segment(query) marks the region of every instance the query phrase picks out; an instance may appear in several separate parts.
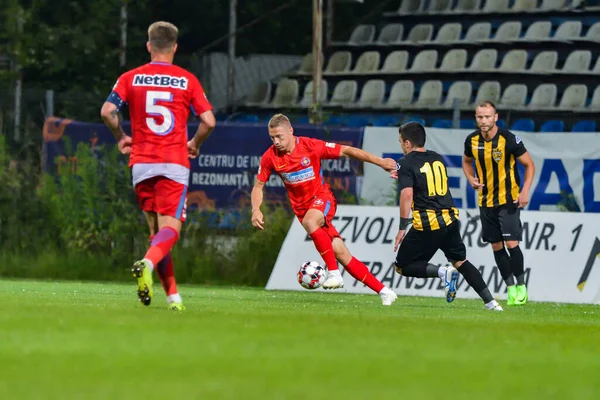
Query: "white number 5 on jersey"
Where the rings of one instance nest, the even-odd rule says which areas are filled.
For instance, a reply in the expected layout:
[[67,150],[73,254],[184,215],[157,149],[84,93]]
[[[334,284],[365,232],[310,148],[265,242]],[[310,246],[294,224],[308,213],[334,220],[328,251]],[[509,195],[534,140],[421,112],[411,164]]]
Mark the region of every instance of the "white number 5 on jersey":
[[[172,131],[175,122],[173,113],[166,107],[161,105],[156,104],[158,100],[169,102],[173,102],[173,93],[162,91],[148,91],[146,94],[146,112],[148,116],[146,120],[147,125],[152,132],[158,135],[167,135]],[[160,124],[157,124],[155,119],[151,117],[157,117],[162,116],[164,121]]]

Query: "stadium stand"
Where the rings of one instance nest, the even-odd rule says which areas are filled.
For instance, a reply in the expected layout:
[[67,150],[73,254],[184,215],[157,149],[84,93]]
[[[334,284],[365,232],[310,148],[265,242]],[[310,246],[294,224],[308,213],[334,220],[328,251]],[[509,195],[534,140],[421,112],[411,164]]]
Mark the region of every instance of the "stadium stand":
[[[600,2],[577,0],[398,0],[393,9],[382,14],[377,24],[360,24],[353,29],[347,40],[334,42],[325,51],[321,103],[333,122],[344,125],[356,124],[357,113],[367,125],[388,126],[413,119],[420,120],[431,126],[453,126],[452,118],[455,108],[461,109],[459,124],[469,129],[474,126],[470,118],[477,103],[488,100],[496,102],[505,123],[513,129],[549,131],[589,132],[599,122],[595,114],[600,110]],[[275,81],[261,83],[240,109],[245,113],[259,115],[272,112],[275,108],[303,118],[312,104],[312,54],[307,54],[298,68]]]

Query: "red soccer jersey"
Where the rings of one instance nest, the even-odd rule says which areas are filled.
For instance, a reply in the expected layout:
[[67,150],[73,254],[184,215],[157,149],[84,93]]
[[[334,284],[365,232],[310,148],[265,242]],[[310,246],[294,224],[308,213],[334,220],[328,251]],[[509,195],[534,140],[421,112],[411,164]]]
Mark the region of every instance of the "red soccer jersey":
[[196,116],[212,109],[200,83],[195,76],[183,68],[165,62],[152,62],[127,72],[120,76],[113,89],[124,103],[128,103],[131,121],[132,143],[129,166],[144,163],[178,164],[190,169],[187,147],[187,125],[190,109]]
[[277,173],[281,178],[287,190],[291,205],[295,212],[306,208],[313,197],[324,190],[330,191],[329,185],[325,183],[322,175],[321,164],[321,159],[336,159],[340,157],[341,145],[306,137],[296,137],[296,145],[291,154],[284,154],[279,152],[273,144],[262,156],[257,176],[258,180],[266,183],[273,172]]

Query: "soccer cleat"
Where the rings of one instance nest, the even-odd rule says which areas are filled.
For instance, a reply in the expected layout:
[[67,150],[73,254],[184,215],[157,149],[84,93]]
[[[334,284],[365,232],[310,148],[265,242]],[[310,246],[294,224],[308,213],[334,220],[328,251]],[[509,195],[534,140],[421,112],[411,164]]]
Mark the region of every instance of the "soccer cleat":
[[512,285],[507,288],[507,306],[512,306],[516,305],[516,299],[518,294],[516,285]]
[[153,294],[152,287],[153,281],[151,272],[144,260],[141,260],[134,263],[132,270],[133,277],[137,279],[138,293],[138,298],[140,302],[146,306],[150,305],[152,298]]
[[323,282],[322,287],[327,290],[330,289],[337,289],[342,288],[344,287],[344,283],[343,278],[339,270],[333,270],[335,271],[328,272],[327,279]]
[[526,285],[516,285],[516,296],[514,300],[514,305],[523,305],[527,303],[528,299],[528,295]]
[[486,304],[485,303],[485,308],[489,310],[496,311],[503,311],[502,307],[500,305],[496,300],[492,300],[492,301]]
[[457,282],[459,274],[456,268],[450,266],[446,268],[444,275],[444,288],[447,302],[450,303],[454,301],[456,294],[456,290]]
[[168,309],[174,311],[178,311],[180,312],[185,310],[186,309],[182,302],[172,302],[168,305]]
[[398,297],[396,293],[387,287],[384,287],[380,292],[379,294],[381,298],[382,304],[382,305],[386,306],[390,306],[391,305],[396,301],[397,297]]

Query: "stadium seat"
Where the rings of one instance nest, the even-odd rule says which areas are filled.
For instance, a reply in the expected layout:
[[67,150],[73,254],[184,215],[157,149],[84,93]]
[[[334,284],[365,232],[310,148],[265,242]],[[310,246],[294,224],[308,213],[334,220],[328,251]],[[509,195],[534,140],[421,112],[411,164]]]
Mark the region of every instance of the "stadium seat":
[[551,73],[555,70],[558,59],[558,53],[555,51],[542,51],[536,55],[531,65],[531,66],[527,72],[534,73]]
[[550,36],[551,28],[552,30],[552,25],[550,21],[536,21],[529,26],[523,37],[518,40],[527,41],[537,41],[546,39]]
[[370,25],[365,24],[356,26],[350,38],[346,44],[358,46],[368,44],[374,40],[375,36],[375,25]]
[[595,64],[591,72],[591,73],[595,75],[600,74],[600,55],[597,59]]
[[430,0],[429,5],[427,9],[427,13],[434,14],[441,14],[449,12],[452,4],[454,0]]
[[510,84],[503,92],[499,103],[497,108],[516,108],[523,107],[525,103],[528,91],[527,86],[523,84]]
[[504,23],[499,27],[494,36],[493,41],[511,41],[519,38],[522,28],[522,23],[518,21],[509,21]]
[[352,73],[357,74],[372,74],[376,72],[379,68],[380,60],[380,55],[379,51],[366,51],[360,55],[358,59],[355,67],[352,71]]
[[398,126],[399,124],[399,118],[395,116],[381,116],[376,118],[373,122],[373,126],[381,127],[394,126]]
[[467,31],[463,40],[465,42],[474,42],[478,41],[489,40],[491,33],[491,24],[488,22],[479,22],[470,26]]
[[383,68],[378,72],[389,74],[402,73],[406,71],[409,57],[408,51],[402,50],[394,51],[389,54],[384,61]]
[[460,122],[460,129],[467,129],[474,130],[478,128],[474,119],[461,119]]
[[592,54],[590,50],[577,50],[572,52],[568,55],[564,65],[561,72],[566,73],[577,73],[588,72],[590,67]]
[[458,107],[462,107],[466,106],[470,103],[472,95],[472,86],[471,82],[467,81],[456,81],[451,84],[448,90],[446,98],[440,108],[449,109],[453,109],[456,101]]
[[487,13],[504,13],[509,11],[509,4],[510,0],[486,0],[484,6],[482,10],[482,12]]
[[579,121],[572,126],[571,131],[572,132],[596,132],[596,122],[592,120],[582,120],[584,121]]
[[405,108],[425,108],[436,107],[440,105],[442,96],[442,92],[443,86],[441,80],[429,80],[424,82],[420,89],[417,99],[413,104],[409,106],[405,106]]
[[462,25],[459,23],[446,23],[439,29],[435,38],[432,42],[440,43],[444,43],[455,42],[459,40],[461,35],[462,29]]
[[481,6],[481,1],[483,0],[458,0],[456,5],[454,9],[452,10],[453,12],[462,14],[463,13],[471,13],[478,12]]
[[557,133],[564,132],[564,122],[561,120],[548,120],[550,121],[545,121],[541,126],[540,128],[540,132],[546,132]]
[[438,50],[423,50],[418,53],[414,59],[412,64],[408,72],[414,72],[419,73],[427,71],[431,71],[435,70],[436,65],[438,56]]
[[436,119],[432,122],[431,127],[434,128],[451,129],[453,128],[453,124],[451,120],[447,119]]
[[299,91],[299,86],[298,81],[292,79],[284,78],[279,81],[276,88],[274,97],[270,106],[273,107],[291,107],[295,105],[298,97]]
[[498,56],[498,51],[495,49],[483,49],[476,53],[470,65],[469,70],[478,71],[487,71],[495,69],[496,64]]
[[297,74],[303,74],[310,75],[314,72],[313,71],[314,58],[312,53],[307,53],[304,57],[299,68],[297,72]]
[[247,99],[245,103],[246,106],[263,106],[268,104],[271,95],[272,87],[271,83],[268,81],[262,81],[257,84],[251,92]]
[[355,102],[357,93],[357,82],[353,80],[343,80],[338,82],[334,89],[332,97],[329,103],[327,103],[331,106],[341,106],[348,105]]
[[392,24],[388,24],[384,26],[379,35],[377,40],[377,44],[382,45],[386,45],[401,42],[403,35],[404,31],[404,27],[402,24],[394,23]]
[[472,108],[485,101],[490,101],[494,103],[498,103],[500,99],[501,86],[499,82],[495,81],[484,81],[479,87],[476,97],[475,102],[468,108]]
[[432,36],[433,30],[433,26],[430,24],[418,24],[413,27],[410,31],[406,41],[414,43],[430,41]]
[[541,3],[540,9],[546,11],[559,10],[567,7],[568,0],[542,0],[542,5]]
[[358,102],[357,106],[363,108],[374,108],[382,106],[385,93],[385,82],[382,80],[368,80],[363,87]]
[[[310,108],[313,104],[313,82],[312,80],[307,83],[304,89],[302,98],[298,104],[299,107],[306,108]],[[319,95],[319,102],[324,105],[327,101],[328,88],[328,84],[326,80],[321,80]]]
[[586,34],[583,39],[596,42],[600,41],[600,22],[596,22],[589,28]]
[[589,111],[600,111],[600,85],[598,85],[595,89],[593,93],[592,98],[590,103],[586,109]]
[[324,71],[324,74],[347,73],[350,69],[352,61],[352,54],[348,51],[336,51],[330,58]]
[[[513,6],[510,11],[515,12],[533,12],[537,11],[537,0],[515,0]],[[492,0],[495,1],[497,0]]]
[[557,86],[554,84],[541,84],[535,88],[532,96],[527,108],[531,110],[540,110],[554,108],[556,102],[557,92]]
[[533,120],[531,119],[517,119],[512,125],[510,129],[513,130],[523,131],[528,132],[533,132],[535,129],[535,124]]
[[526,50],[511,50],[505,54],[501,61],[498,71],[504,71],[509,72],[522,71],[526,68],[528,54]]
[[552,39],[555,40],[566,40],[579,38],[581,34],[582,28],[582,21],[565,21],[558,27]]
[[453,49],[446,53],[443,58],[440,66],[438,71],[456,71],[465,69],[467,60],[467,51],[464,49]]
[[586,85],[580,84],[572,84],[567,87],[562,96],[559,104],[557,109],[566,110],[573,110],[580,109],[584,108],[587,100],[588,90]]
[[414,85],[413,81],[409,80],[400,80],[395,82],[391,89],[386,108],[403,108],[411,104],[413,99],[414,93]]
[[400,14],[414,14],[420,12],[425,3],[420,0],[402,0],[399,8],[397,12]]

